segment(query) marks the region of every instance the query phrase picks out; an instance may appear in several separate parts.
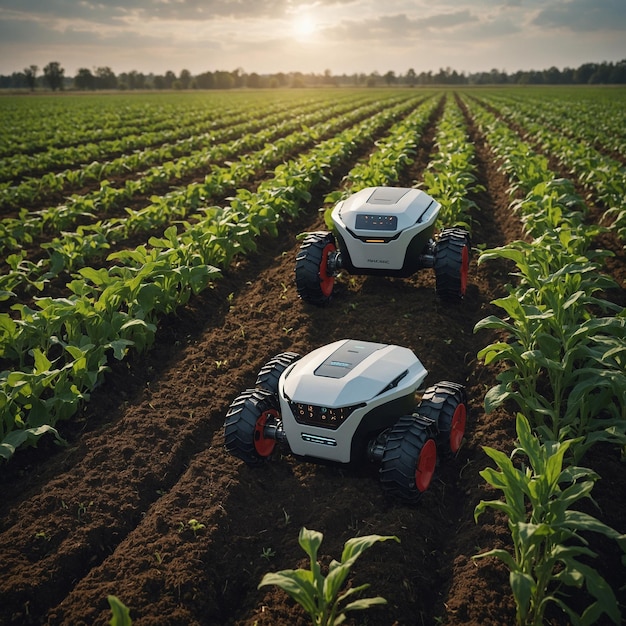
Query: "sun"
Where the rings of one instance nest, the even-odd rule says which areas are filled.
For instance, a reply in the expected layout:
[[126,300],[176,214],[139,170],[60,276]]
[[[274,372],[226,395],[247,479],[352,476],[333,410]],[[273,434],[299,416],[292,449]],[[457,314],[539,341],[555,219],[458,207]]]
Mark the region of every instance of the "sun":
[[316,22],[308,15],[302,14],[295,17],[292,22],[292,29],[293,33],[297,38],[302,39],[308,38],[312,36],[316,30]]

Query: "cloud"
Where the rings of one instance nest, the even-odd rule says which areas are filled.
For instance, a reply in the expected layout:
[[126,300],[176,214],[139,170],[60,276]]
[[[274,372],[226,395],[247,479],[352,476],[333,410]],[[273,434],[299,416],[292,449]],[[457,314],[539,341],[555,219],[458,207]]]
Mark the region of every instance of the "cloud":
[[98,4],[83,1],[73,2],[69,0],[1,0],[0,9],[4,15],[23,19],[28,18],[34,21],[81,20],[87,20],[102,23],[108,23],[115,19],[119,8],[103,2]]
[[101,24],[111,24],[133,15],[150,20],[214,20],[223,17],[245,18],[250,17],[270,17],[284,14],[292,3],[286,0],[100,0],[2,0],[2,7],[13,11],[57,19],[88,20]]
[[416,20],[419,24],[431,29],[438,29],[436,30],[465,26],[478,21],[478,17],[470,12],[467,8],[463,10],[446,13],[438,13],[425,18]]
[[533,21],[533,24],[541,28],[562,29],[570,30],[574,32],[613,31],[617,30],[624,31],[626,27],[626,0],[564,0],[557,2],[553,2],[541,9]]
[[[516,69],[571,65],[590,60],[618,60],[626,57],[626,0],[445,0],[435,3],[425,0],[185,0],[0,0],[0,75],[16,71],[32,63],[45,63],[54,58],[66,66],[69,76],[79,67],[110,66],[115,71],[161,72],[173,65],[195,72],[238,67],[254,72],[331,70],[346,73],[394,69],[399,72],[412,65],[418,70],[449,66],[462,71],[479,71],[496,66]],[[299,36],[295,24],[303,14],[314,23],[306,37]]]
[[460,42],[497,40],[522,31],[523,27],[513,18],[503,14],[495,14],[481,17],[468,9],[458,11],[411,17],[401,14],[358,20],[343,20],[340,24],[326,29],[323,34],[328,40],[359,43],[367,42],[371,44],[383,45],[392,47],[405,44],[415,45],[419,42],[435,41],[453,47]]

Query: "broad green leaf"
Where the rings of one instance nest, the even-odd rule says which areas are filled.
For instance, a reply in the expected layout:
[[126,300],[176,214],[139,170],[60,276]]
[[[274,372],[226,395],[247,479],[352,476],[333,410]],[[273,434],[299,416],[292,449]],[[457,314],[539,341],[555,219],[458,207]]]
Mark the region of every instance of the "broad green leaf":
[[518,522],[515,526],[519,534],[519,540],[522,546],[527,547],[534,543],[537,543],[554,534],[549,525],[544,523],[538,524]]
[[512,506],[501,500],[493,500],[489,501],[481,500],[476,506],[474,512],[474,518],[477,522],[481,514],[488,508],[490,508],[501,511],[510,518],[514,518],[519,515]]
[[130,615],[130,611],[115,595],[110,595],[106,597],[112,612],[112,617],[108,624],[111,626],[132,626],[132,621]]
[[391,540],[401,543],[397,536],[384,536],[373,534],[365,536],[351,538],[345,543],[341,558],[342,563],[357,557],[363,552],[376,543]]
[[266,573],[259,584],[258,588],[269,585],[275,585],[284,590],[288,595],[302,606],[310,615],[314,616],[317,612],[317,608],[315,600],[317,593],[317,589],[313,582],[313,574],[309,571],[300,569],[298,570],[286,570],[279,572],[274,572]]
[[34,359],[35,371],[41,373],[49,371],[51,364],[50,360],[47,357],[39,348],[35,348],[32,352]]
[[521,413],[517,413],[516,418],[516,432],[521,445],[521,449],[528,457],[535,473],[543,473],[544,470],[542,460],[539,441],[532,433],[528,419]]
[[90,267],[84,267],[79,270],[79,272],[85,279],[89,280],[98,286],[102,286],[108,284],[110,281],[110,277],[106,268],[102,268],[98,270]]
[[584,531],[595,532],[606,536],[617,541],[621,549],[626,553],[626,534],[622,534],[602,522],[596,518],[588,514],[581,511],[571,510],[565,511],[564,524],[569,528]]
[[323,538],[323,534],[318,531],[310,530],[303,526],[299,534],[299,543],[310,559],[310,565],[314,584],[320,587],[319,591],[321,594],[322,588],[321,575],[319,563],[317,561],[317,554]]
[[345,562],[340,563],[335,560],[332,561],[327,575],[323,584],[323,595],[325,603],[331,604],[341,589],[352,566],[357,557],[355,557]]
[[473,555],[472,559],[480,559],[488,557],[495,557],[504,562],[507,567],[512,571],[517,571],[518,567],[513,558],[511,554],[507,551],[503,549],[493,549],[486,552]]
[[54,435],[56,440],[61,443],[65,442],[56,429],[49,425],[43,425],[33,428],[14,430],[6,435],[0,444],[0,457],[8,459],[12,456],[19,447],[27,444],[35,446],[38,439],[46,434],[50,434]]
[[345,605],[343,611],[346,612],[354,610],[364,610],[376,605],[382,605],[387,604],[387,600],[382,597],[379,596],[375,597],[358,599],[349,603]]
[[516,604],[519,615],[524,623],[529,612],[531,599],[534,593],[536,583],[530,575],[516,570],[512,570],[509,576],[510,584]]
[[486,394],[484,400],[485,409],[486,413],[490,413],[498,407],[502,405],[507,399],[511,398],[513,394],[503,385],[500,384],[491,388]]
[[134,345],[133,341],[125,339],[118,339],[113,341],[109,344],[113,351],[114,358],[118,360],[123,360],[127,353],[130,346]]
[[151,312],[156,306],[156,304],[161,296],[163,291],[161,287],[154,283],[148,283],[141,286],[137,294],[137,302],[145,312]]
[[490,315],[476,323],[474,327],[474,333],[475,333],[481,330],[490,328],[495,329],[506,330],[513,334],[517,333],[515,327],[511,324],[502,320],[496,316]]
[[[600,614],[606,613],[616,625],[621,622],[621,615],[618,603],[613,591],[604,578],[600,575],[598,571],[591,567],[578,562],[577,567],[584,574],[586,587],[590,594],[598,600],[597,608]],[[586,622],[590,624],[596,622]],[[590,610],[588,608],[585,613]]]

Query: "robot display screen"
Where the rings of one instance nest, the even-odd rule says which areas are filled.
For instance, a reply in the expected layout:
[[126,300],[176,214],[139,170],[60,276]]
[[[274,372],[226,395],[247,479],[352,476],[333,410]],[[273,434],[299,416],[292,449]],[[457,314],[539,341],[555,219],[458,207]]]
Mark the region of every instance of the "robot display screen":
[[393,215],[360,214],[359,214],[356,217],[355,225],[356,229],[371,230],[392,231],[397,229],[397,216]]

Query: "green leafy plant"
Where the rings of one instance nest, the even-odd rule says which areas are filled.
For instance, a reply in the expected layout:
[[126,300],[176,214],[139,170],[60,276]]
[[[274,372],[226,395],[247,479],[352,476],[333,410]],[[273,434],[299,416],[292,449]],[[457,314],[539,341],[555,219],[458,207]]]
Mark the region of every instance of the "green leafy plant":
[[[518,413],[516,423],[519,445],[509,457],[502,452],[489,447],[483,448],[499,468],[486,468],[479,473],[490,485],[503,492],[504,500],[480,501],[475,510],[475,521],[489,507],[506,514],[513,542],[514,554],[502,549],[492,549],[473,558],[496,557],[506,564],[510,572],[509,578],[516,605],[516,619],[518,624],[526,626],[541,626],[547,605],[552,602],[557,605],[569,616],[572,624],[594,624],[604,612],[616,625],[621,623],[619,607],[613,591],[598,571],[580,561],[578,557],[591,558],[596,556],[581,533],[592,532],[599,533],[617,541],[622,550],[626,552],[626,537],[585,512],[571,509],[572,505],[589,496],[598,475],[590,469],[573,466],[564,466],[564,456],[575,440],[542,442],[532,433],[528,420]],[[564,587],[582,588],[583,584],[594,600],[579,616],[566,602]],[[516,467],[512,458],[520,453],[528,459],[529,466]]]
[[626,396],[625,357],[626,327],[623,308],[602,297],[615,288],[614,280],[602,273],[602,262],[611,252],[595,249],[595,242],[604,229],[587,221],[588,209],[573,182],[550,171],[546,157],[520,141],[519,136],[485,109],[473,109],[490,145],[501,161],[501,168],[511,180],[510,192],[518,197],[510,205],[521,219],[525,232],[533,241],[513,241],[497,249],[481,251],[479,263],[496,258],[512,262],[516,267],[517,286],[507,285],[509,296],[492,301],[504,311],[505,317],[489,316],[476,325],[475,330],[490,329],[499,332],[496,340],[477,354],[486,364],[505,363],[509,367],[497,373],[498,384],[486,393],[485,408],[489,412],[510,399],[531,422],[534,431],[544,440],[577,440],[569,448],[568,455],[576,464],[597,442],[609,442],[624,447],[626,440],[624,401]]
[[195,519],[189,519],[188,524],[189,528],[193,531],[194,535],[194,537],[197,536],[197,533],[204,529],[205,529],[205,525],[197,520]]
[[285,570],[265,574],[259,586],[276,585],[282,589],[305,609],[315,626],[337,626],[345,620],[347,611],[362,610],[375,605],[385,604],[386,600],[381,597],[361,598],[342,605],[345,601],[368,588],[370,584],[365,584],[340,592],[352,567],[360,555],[375,543],[380,541],[393,540],[400,542],[396,536],[371,535],[351,538],[345,543],[340,563],[334,560],[330,563],[327,577],[323,576],[317,556],[323,537],[322,533],[303,527],[299,534],[299,544],[310,558],[310,569]]
[[112,612],[112,617],[108,624],[111,626],[132,626],[132,622],[129,609],[114,595],[108,595],[107,600]]
[[276,553],[271,547],[267,547],[262,549],[261,557],[267,560],[268,561],[276,555]]

